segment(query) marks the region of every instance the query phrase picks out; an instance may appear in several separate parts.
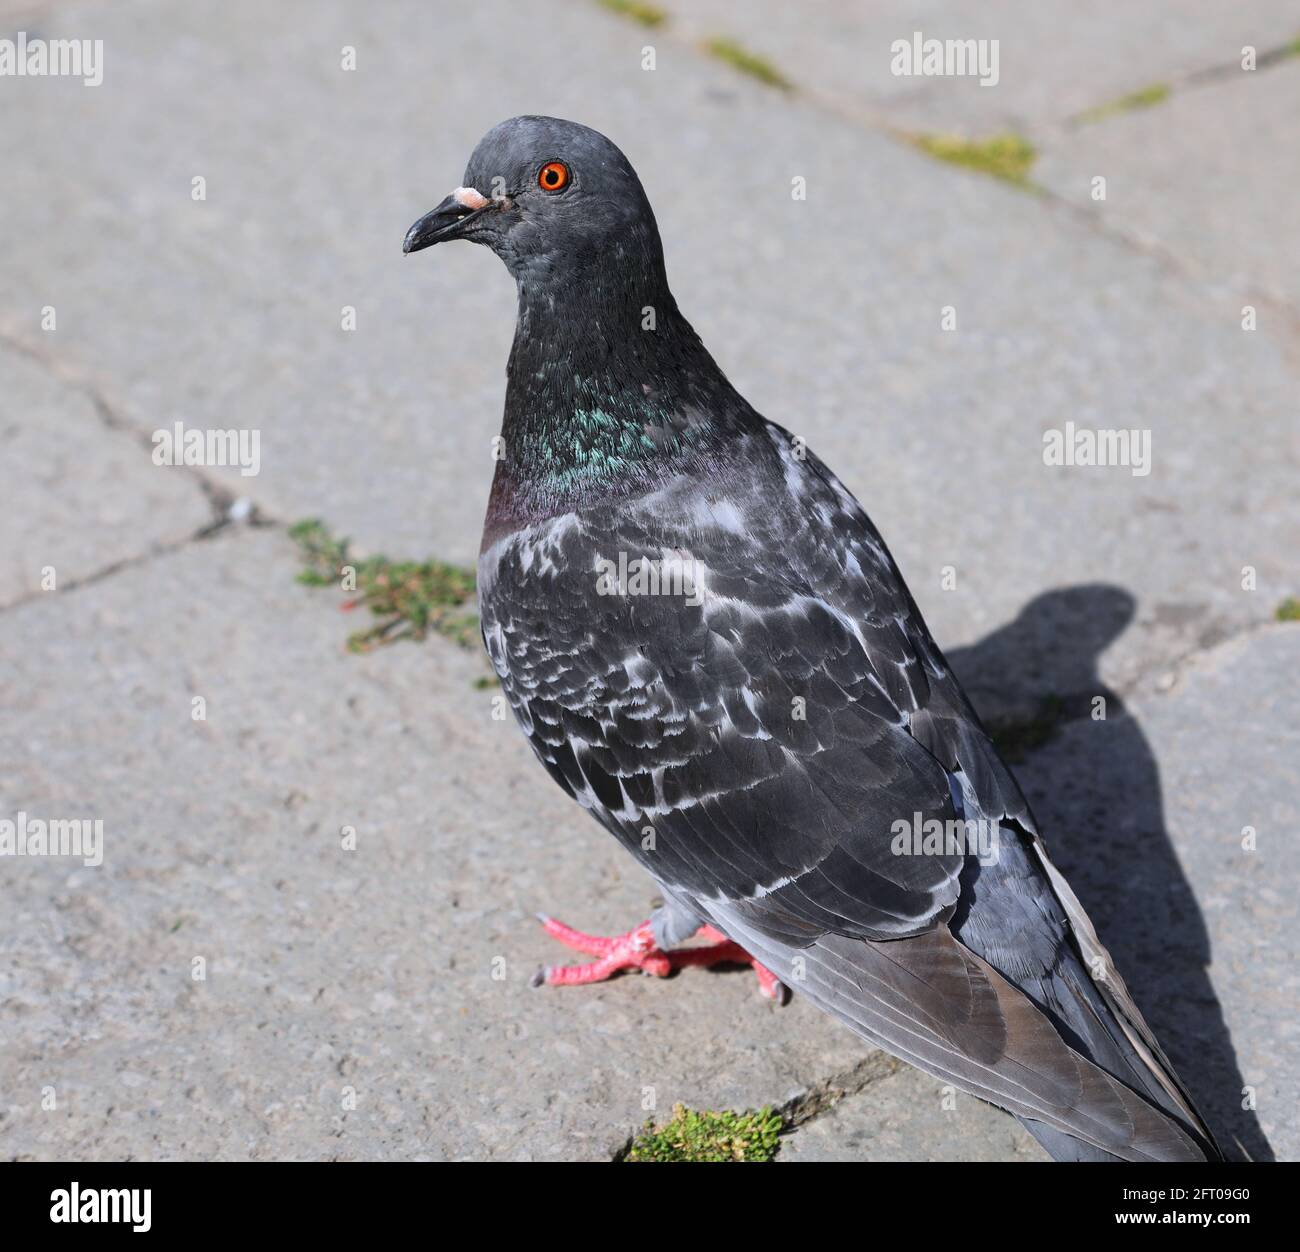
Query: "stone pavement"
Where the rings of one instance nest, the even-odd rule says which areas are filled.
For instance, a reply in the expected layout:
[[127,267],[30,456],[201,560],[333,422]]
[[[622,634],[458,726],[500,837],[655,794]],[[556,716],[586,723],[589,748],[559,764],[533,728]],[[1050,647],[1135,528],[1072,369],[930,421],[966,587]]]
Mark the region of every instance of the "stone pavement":
[[[514,314],[509,279],[492,257],[470,247],[402,258],[404,229],[455,185],[481,132],[514,112],[548,112],[594,124],[626,148],[657,209],[678,302],[756,407],[805,436],[868,506],[982,712],[1026,730],[1018,771],[1059,859],[1216,1130],[1255,1158],[1300,1156],[1295,1025],[1300,625],[1272,621],[1297,576],[1300,354],[1294,117],[1300,57],[1239,70],[1240,46],[1281,47],[1297,36],[1291,4],[1158,6],[1037,4],[935,5],[923,22],[905,5],[666,4],[668,21],[649,28],[587,0],[463,4],[61,2],[0,5],[0,36],[104,39],[104,84],[0,77],[0,141],[8,247],[0,255],[0,398],[7,502],[0,525],[0,816],[102,817],[105,863],[0,859],[0,1154],[20,1157],[605,1158],[655,1109],[785,1104],[801,1119],[780,1159],[1035,1159],[1042,1153],[1008,1118],[885,1060],[801,1003],[776,1011],[740,972],[634,979],[566,993],[529,990],[532,969],[559,956],[530,916],[541,908],[589,929],[623,928],[651,902],[641,873],[550,784],[476,682],[484,661],[442,639],[349,656],[336,596],[299,587],[287,523],[318,515],[365,550],[473,561]],[[901,132],[1024,133],[1039,151],[1027,190],[925,156]],[[1001,39],[1000,84],[890,76],[890,42],[925,35]],[[261,473],[152,465],[149,435],[174,424],[261,431]],[[1042,434],[1066,424],[1151,431],[1151,471],[1044,466]],[[722,35],[772,62],[795,89],[769,88],[700,47]],[[1079,122],[1079,114],[1158,83],[1161,101]]]

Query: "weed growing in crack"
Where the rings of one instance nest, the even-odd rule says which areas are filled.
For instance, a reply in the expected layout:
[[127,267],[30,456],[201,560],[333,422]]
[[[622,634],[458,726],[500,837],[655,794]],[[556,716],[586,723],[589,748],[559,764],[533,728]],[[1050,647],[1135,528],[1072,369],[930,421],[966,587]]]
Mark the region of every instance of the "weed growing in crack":
[[1171,93],[1170,85],[1163,83],[1154,83],[1101,105],[1086,110],[1078,115],[1075,120],[1078,124],[1090,124],[1133,111],[1153,107],[1167,100]]
[[432,630],[465,647],[472,647],[480,630],[475,613],[460,611],[475,596],[474,572],[437,560],[396,562],[380,555],[352,561],[349,557],[349,540],[335,538],[321,521],[312,518],[295,524],[288,532],[299,548],[304,565],[296,580],[309,587],[337,586],[352,593],[342,608],[368,608],[377,623],[349,635],[348,650],[361,653],[402,638],[421,640]]
[[728,64],[737,70],[767,85],[785,91],[793,90],[793,85],[771,62],[747,49],[732,39],[716,36],[705,43],[704,50],[712,56]]
[[1031,188],[1028,173],[1038,154],[1029,141],[1019,135],[1007,133],[978,140],[949,135],[916,134],[908,137],[913,144],[934,158],[993,176],[1022,188]]
[[666,20],[668,15],[665,11],[643,0],[596,0],[602,7],[621,16],[626,17],[644,26],[652,28],[662,25]]
[[691,1110],[677,1103],[669,1121],[658,1128],[650,1120],[634,1140],[625,1159],[631,1162],[687,1161],[692,1162],[771,1161],[778,1150],[778,1137],[784,1124],[781,1115],[769,1108],[741,1113]]

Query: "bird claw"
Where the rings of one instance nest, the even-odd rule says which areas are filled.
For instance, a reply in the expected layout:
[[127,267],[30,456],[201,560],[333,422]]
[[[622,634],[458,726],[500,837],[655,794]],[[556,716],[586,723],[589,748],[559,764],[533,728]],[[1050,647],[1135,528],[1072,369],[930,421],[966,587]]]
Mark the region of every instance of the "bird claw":
[[760,994],[780,1004],[787,1003],[788,990],[775,975],[722,933],[711,926],[702,927],[699,934],[709,941],[707,945],[663,951],[656,945],[651,922],[647,921],[624,934],[613,936],[596,936],[579,931],[543,914],[538,914],[538,919],[550,936],[566,946],[598,959],[587,963],[571,966],[546,966],[536,972],[530,981],[533,987],[545,985],[560,986],[583,985],[606,980],[622,970],[633,969],[655,977],[666,977],[675,970],[690,965],[710,966],[723,963],[750,964],[758,978]]
[[656,977],[665,977],[674,969],[669,955],[660,951],[655,942],[651,925],[648,921],[624,934],[615,936],[594,936],[576,930],[554,919],[539,914],[542,925],[549,935],[567,946],[598,959],[588,963],[572,966],[547,966],[534,977],[534,985],[579,985],[606,980],[621,970],[633,968]]

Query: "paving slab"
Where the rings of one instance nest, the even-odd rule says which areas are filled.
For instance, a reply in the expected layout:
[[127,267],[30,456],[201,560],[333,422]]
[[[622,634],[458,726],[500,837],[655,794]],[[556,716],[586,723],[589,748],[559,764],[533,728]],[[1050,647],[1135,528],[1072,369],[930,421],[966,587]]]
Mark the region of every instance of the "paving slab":
[[1019,1124],[1002,1110],[947,1086],[911,1067],[904,1067],[845,1098],[783,1140],[778,1162],[851,1162],[904,1161],[921,1162],[1048,1161],[1048,1155]]
[[186,539],[212,520],[212,510],[198,482],[183,468],[154,466],[149,451],[133,433],[112,429],[85,390],[58,378],[44,363],[8,345],[0,344],[0,438],[4,461],[4,507],[0,512],[0,608],[34,596],[57,593],[82,579]]
[[[1237,69],[1224,78],[1173,94],[1166,102],[1062,133],[1047,143],[1032,176],[1043,186],[1086,209],[1100,224],[1160,247],[1203,277],[1251,296],[1259,294],[1290,307],[1292,326],[1300,325],[1300,245],[1295,228],[1295,193],[1300,184],[1300,145],[1295,144],[1293,121],[1300,111],[1300,56],[1251,73]],[[1092,179],[1100,174],[1106,178],[1106,200],[1092,200]],[[1259,309],[1261,320],[1279,316],[1273,309]]]
[[[629,976],[592,989],[530,989],[537,966],[567,958],[532,918],[542,908],[595,931],[627,928],[647,915],[653,884],[540,771],[513,723],[492,719],[492,692],[475,689],[486,659],[440,639],[357,657],[342,650],[349,623],[336,593],[297,587],[292,547],[282,532],[241,528],[74,591],[75,609],[45,598],[6,612],[0,686],[4,705],[23,709],[0,724],[0,814],[103,821],[103,865],[64,858],[4,857],[0,952],[0,1155],[6,1158],[609,1159],[654,1110],[665,1115],[676,1100],[711,1108],[778,1104],[859,1063],[869,1049],[803,1002],[780,1010],[761,998],[749,971],[690,971],[666,981]],[[192,721],[193,697],[206,699],[206,721]],[[344,826],[356,829],[356,851],[342,848]]]
[[[750,0],[741,7],[724,0],[657,0],[657,6],[672,16],[666,31],[695,42],[728,36],[768,60],[800,89],[833,103],[848,114],[903,127],[979,135],[1007,129],[1033,133],[1058,125],[1076,114],[1159,82],[1177,81],[1212,67],[1237,63],[1246,43],[1263,51],[1284,46],[1300,35],[1300,15],[1288,0],[1226,5],[1213,0],[1186,0],[1174,13],[1156,0],[1099,0],[1082,7],[1067,0],[988,0],[977,7],[954,0],[884,0],[815,0],[794,6],[775,0]],[[903,76],[892,73],[895,40],[911,41],[918,30],[926,40],[998,40],[998,81],[985,88],[976,77]]]
[[[490,474],[514,296],[496,259],[469,246],[401,257],[404,228],[455,183],[478,136],[502,115],[536,110],[581,118],[623,142],[658,208],[677,297],[734,380],[759,409],[804,436],[869,506],[944,645],[972,642],[1010,619],[1046,586],[1118,581],[1141,595],[1139,622],[1106,657],[1117,683],[1268,615],[1290,588],[1282,554],[1294,548],[1296,345],[1277,325],[1243,334],[1238,302],[1082,226],[1073,214],[977,174],[963,172],[747,79],[679,42],[661,44],[655,71],[640,69],[646,29],[586,5],[480,3],[444,14],[413,3],[366,10],[335,2],[279,5],[198,3],[180,8],[140,3],[57,5],[42,17],[51,35],[93,31],[107,42],[103,86],[32,80],[0,118],[0,154],[19,182],[10,226],[28,245],[0,258],[3,316],[21,323],[47,302],[60,304],[60,349],[82,370],[114,377],[126,419],[147,431],[170,423],[260,430],[263,466],[250,493],[265,513],[287,520],[320,514],[366,549],[472,561]],[[1066,424],[1150,430],[1153,471],[1044,466],[1043,434]],[[734,211],[719,216],[713,196],[682,196],[682,186],[723,188]],[[1239,591],[1245,564],[1257,567],[1261,596]],[[344,45],[357,48],[357,70],[339,69]],[[357,308],[357,330],[340,329],[342,306]],[[215,471],[234,491],[248,489],[237,471]],[[195,175],[207,178],[207,200],[190,199]],[[807,179],[808,200],[792,199],[794,177]]]

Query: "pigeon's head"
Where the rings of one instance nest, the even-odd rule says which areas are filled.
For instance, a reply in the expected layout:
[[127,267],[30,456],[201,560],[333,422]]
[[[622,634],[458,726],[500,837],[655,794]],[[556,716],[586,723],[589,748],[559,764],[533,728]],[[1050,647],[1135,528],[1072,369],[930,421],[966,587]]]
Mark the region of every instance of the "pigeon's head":
[[659,240],[653,214],[636,174],[620,150],[602,134],[576,123],[543,116],[519,116],[498,124],[484,136],[471,155],[462,184],[408,230],[403,251],[414,252],[448,240],[465,239],[491,247],[517,278],[542,279],[553,273],[580,273],[591,261],[606,257],[626,262],[636,257],[660,269]]

